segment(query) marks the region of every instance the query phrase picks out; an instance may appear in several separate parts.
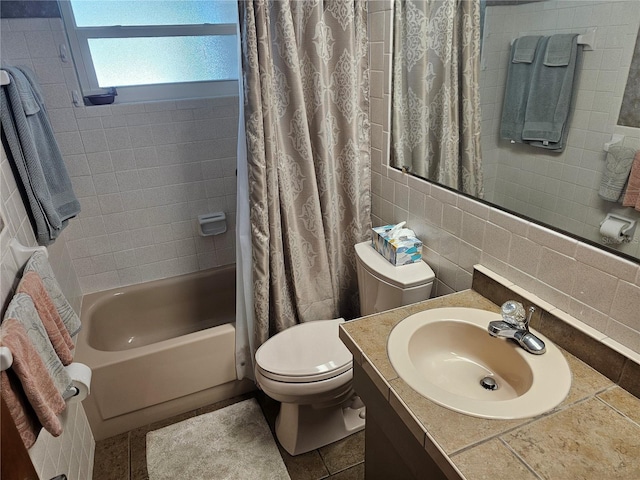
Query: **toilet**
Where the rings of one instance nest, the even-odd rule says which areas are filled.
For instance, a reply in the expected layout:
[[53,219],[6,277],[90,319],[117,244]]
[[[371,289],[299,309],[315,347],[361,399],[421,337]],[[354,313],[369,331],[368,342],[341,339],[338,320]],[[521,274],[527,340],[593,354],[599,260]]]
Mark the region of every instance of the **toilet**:
[[[302,323],[276,334],[259,347],[255,356],[255,375],[257,384],[268,396],[281,403],[280,411],[276,419],[276,435],[280,443],[289,454],[294,455],[305,453],[341,439],[365,428],[365,410],[362,402],[352,389],[353,359],[350,352],[339,339],[338,330],[343,318]],[[371,242],[363,242],[355,245],[357,272],[362,316],[421,301],[429,298],[435,276],[430,267],[422,261],[413,264],[394,267],[371,246]]]

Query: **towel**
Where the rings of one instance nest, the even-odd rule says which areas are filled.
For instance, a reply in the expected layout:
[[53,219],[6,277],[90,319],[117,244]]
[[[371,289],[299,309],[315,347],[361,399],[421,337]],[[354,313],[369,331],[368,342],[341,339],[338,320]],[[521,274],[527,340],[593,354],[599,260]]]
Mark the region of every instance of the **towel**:
[[523,61],[533,52],[534,56],[542,36],[528,36],[516,39],[511,50],[511,60],[508,67],[500,130],[501,138],[522,144],[522,133],[532,73],[532,64]]
[[605,167],[601,181],[599,195],[602,199],[613,202],[618,202],[621,196],[624,187],[628,180],[636,152],[633,149],[617,145],[611,146],[605,160]]
[[622,203],[623,206],[629,207],[633,207],[640,212],[640,150],[635,153],[635,154],[628,180]]
[[543,62],[545,66],[568,66],[573,56],[573,46],[574,40],[577,45],[577,36],[574,34],[558,34],[550,37],[549,41],[548,41]]
[[532,63],[536,53],[538,43],[540,39],[540,36],[525,36],[515,39],[513,46],[513,52],[512,63]]
[[19,321],[13,318],[6,318],[0,326],[0,344],[10,349],[13,356],[13,362],[10,370],[0,372],[0,393],[5,401],[16,426],[26,448],[30,448],[36,441],[39,432],[42,426],[54,436],[59,436],[62,432],[62,424],[57,416],[66,409],[66,404],[48,373],[47,369],[39,355],[32,344],[24,327]]
[[73,360],[73,356],[72,352],[74,345],[68,331],[63,323],[61,318],[39,275],[33,271],[29,271],[23,275],[17,288],[16,293],[23,293],[31,297],[38,314],[55,351],[64,366],[69,365]]
[[72,380],[57,354],[39,316],[31,297],[23,293],[19,293],[14,296],[9,304],[5,313],[3,322],[12,318],[17,320],[25,328],[27,335],[45,366],[59,394],[64,398],[72,396],[73,392],[69,390],[72,385]]
[[47,257],[44,253],[38,251],[33,254],[27,262],[24,268],[24,273],[31,271],[38,273],[60,316],[71,337],[77,334],[81,327],[80,319],[71,306],[64,295],[57,281]]
[[[544,147],[559,152],[563,151],[565,146],[572,103],[576,75],[577,51],[577,34],[561,34],[543,38],[540,44],[533,65],[533,73],[529,90],[522,134],[522,139],[534,146]],[[549,66],[545,64],[545,58],[549,58],[552,63],[556,63],[560,66]],[[565,55],[570,56],[567,65],[560,65]],[[562,51],[562,46],[569,51]]]
[[48,245],[54,242],[70,219],[79,213],[80,205],[74,193],[61,153],[54,137],[40,89],[32,72],[25,68],[11,67],[2,67],[10,76],[11,82],[2,88],[0,96],[0,116],[12,159],[27,198],[32,221],[37,240],[40,245]]

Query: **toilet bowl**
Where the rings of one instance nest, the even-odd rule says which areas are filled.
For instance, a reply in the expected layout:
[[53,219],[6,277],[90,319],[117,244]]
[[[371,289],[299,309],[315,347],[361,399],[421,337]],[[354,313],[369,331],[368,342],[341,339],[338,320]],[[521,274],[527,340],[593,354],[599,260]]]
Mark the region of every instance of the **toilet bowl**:
[[[276,436],[283,447],[290,455],[298,455],[321,447],[364,429],[365,407],[352,388],[353,366],[352,355],[338,337],[339,324],[345,320],[343,318],[302,323],[287,329],[270,338],[255,353],[255,375],[257,384],[267,395],[282,403],[276,422]],[[355,245],[358,269],[358,279],[361,302],[361,314],[366,315],[428,299],[434,279],[434,273],[425,262],[395,267],[374,250],[369,241]]]
[[282,404],[276,422],[276,435],[283,448],[292,455],[302,454],[341,439],[364,428],[364,407],[352,390],[352,355],[338,338],[338,325],[345,320],[341,319],[313,321],[294,326],[270,338],[257,350],[255,374],[257,383],[266,394]]

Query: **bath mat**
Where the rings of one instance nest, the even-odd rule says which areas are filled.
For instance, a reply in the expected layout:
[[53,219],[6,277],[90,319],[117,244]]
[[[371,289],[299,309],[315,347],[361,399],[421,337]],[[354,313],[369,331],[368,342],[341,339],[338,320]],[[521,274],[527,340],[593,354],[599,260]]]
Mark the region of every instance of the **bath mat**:
[[210,413],[202,415],[147,433],[147,463],[149,480],[173,480],[178,479],[201,480],[250,480],[259,479],[290,480],[287,470],[261,410],[255,399],[249,399]]

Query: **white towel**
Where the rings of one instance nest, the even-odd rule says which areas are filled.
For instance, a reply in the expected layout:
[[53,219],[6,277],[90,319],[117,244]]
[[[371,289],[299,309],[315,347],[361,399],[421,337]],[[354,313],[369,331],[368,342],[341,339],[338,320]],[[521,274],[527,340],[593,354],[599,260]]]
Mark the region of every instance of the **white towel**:
[[635,151],[630,148],[615,145],[610,147],[605,163],[605,167],[601,181],[599,191],[599,195],[602,199],[613,202],[618,202],[622,194],[623,189],[628,179],[634,159]]

